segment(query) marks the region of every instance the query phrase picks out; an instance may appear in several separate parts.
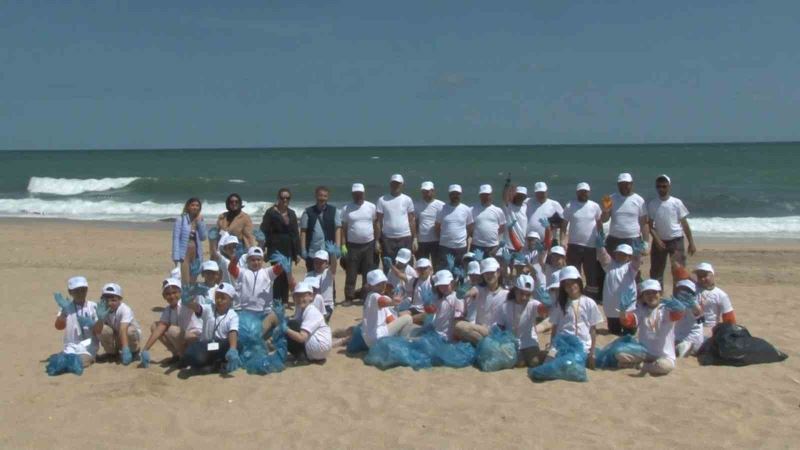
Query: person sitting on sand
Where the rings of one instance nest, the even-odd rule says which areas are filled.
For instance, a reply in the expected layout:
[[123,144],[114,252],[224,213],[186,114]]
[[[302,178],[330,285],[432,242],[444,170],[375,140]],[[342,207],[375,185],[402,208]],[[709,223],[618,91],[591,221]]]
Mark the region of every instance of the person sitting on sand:
[[697,284],[699,288],[699,303],[703,310],[704,316],[704,335],[710,337],[715,326],[719,323],[724,323],[735,324],[736,320],[735,313],[730,298],[726,292],[716,286],[714,269],[711,264],[704,262],[699,264],[695,267],[694,272],[697,278]]
[[318,278],[318,293],[322,296],[324,307],[323,314],[327,323],[332,315],[335,305],[335,277],[337,269],[336,258],[331,256],[326,250],[318,250],[313,255],[311,267],[312,270],[307,273],[306,278],[313,277]]
[[202,333],[199,339],[189,346],[184,355],[183,363],[195,370],[206,368],[213,370],[220,368],[223,362],[227,362],[225,372],[231,372],[239,368],[241,364],[237,349],[238,341],[239,318],[237,313],[231,308],[232,301],[236,294],[236,289],[228,283],[222,283],[216,287],[215,303],[211,305],[201,305],[195,301],[189,305],[202,322]]
[[[703,330],[703,321],[704,317],[702,308],[698,308],[690,313],[685,313],[683,317],[675,326],[675,344],[676,352],[678,357],[686,357],[692,355],[696,355],[704,341]],[[687,296],[696,297],[697,295],[695,283],[687,277],[677,281],[673,290],[673,296]]]
[[418,277],[413,280],[413,293],[410,307],[408,312],[412,317],[414,324],[419,325],[423,325],[425,316],[424,311],[424,298],[425,293],[432,290],[431,277],[432,279],[432,264],[430,260],[426,258],[421,258],[416,261],[415,266]]
[[107,305],[110,312],[103,322],[99,321],[95,328],[100,331],[100,341],[107,356],[120,358],[120,362],[124,365],[130,364],[133,360],[133,355],[138,353],[141,336],[141,330],[132,310],[129,306],[122,301],[122,289],[117,283],[109,283],[103,286],[101,298]]
[[180,280],[174,279],[165,279],[162,283],[162,297],[167,302],[167,306],[162,312],[158,321],[152,324],[150,330],[150,335],[141,353],[141,366],[147,368],[151,361],[149,351],[156,341],[160,341],[170,352],[172,356],[168,363],[178,362],[183,355],[186,348],[200,337],[202,323],[191,308],[181,303],[182,288]]
[[440,270],[434,276],[434,302],[426,308],[426,313],[433,314],[432,323],[434,329],[446,342],[454,342],[456,324],[463,318],[464,312],[464,303],[456,297],[455,290],[455,281],[452,273],[448,270]]
[[473,287],[465,294],[464,299],[466,314],[466,320],[458,321],[455,325],[455,334],[459,339],[476,344],[484,337],[488,336],[490,328],[495,322],[497,308],[506,302],[509,291],[503,288],[500,284],[499,274],[500,266],[496,259],[490,257],[480,261],[480,267],[483,283]]
[[396,317],[392,314],[392,306],[399,305],[401,301],[399,297],[394,299],[386,295],[387,278],[381,269],[374,269],[367,274],[368,294],[364,304],[361,330],[363,338],[368,347],[372,347],[379,339],[388,336],[402,335],[408,337],[414,328],[411,317],[407,315]]
[[[583,344],[584,349],[587,353],[587,364],[588,368],[594,368],[594,355],[596,344],[596,326],[603,322],[602,313],[593,299],[583,294],[583,282],[577,268],[573,266],[565,266],[559,273],[559,291],[556,304],[550,309],[549,321],[552,325],[551,334],[551,343],[558,334],[570,334],[576,336]],[[547,355],[551,357],[555,355]]]
[[296,310],[294,318],[288,322],[286,333],[288,340],[288,351],[299,361],[306,359],[311,362],[318,363],[324,363],[332,347],[332,339],[331,330],[325,321],[323,315],[311,304],[314,297],[312,287],[304,283],[298,283],[293,290],[293,298]]
[[392,290],[393,296],[398,295],[401,299],[401,301],[410,304],[412,299],[414,283],[418,275],[416,271],[410,263],[412,256],[411,250],[406,248],[400,248],[397,252],[394,262],[388,265],[387,282]]
[[56,301],[59,306],[59,311],[56,317],[54,325],[55,329],[64,331],[63,346],[63,353],[79,355],[84,369],[94,363],[98,348],[99,341],[92,325],[98,321],[96,313],[97,303],[86,300],[88,292],[88,282],[84,276],[75,276],[68,279],[67,286],[69,295],[72,299],[71,301],[58,294],[56,296]]

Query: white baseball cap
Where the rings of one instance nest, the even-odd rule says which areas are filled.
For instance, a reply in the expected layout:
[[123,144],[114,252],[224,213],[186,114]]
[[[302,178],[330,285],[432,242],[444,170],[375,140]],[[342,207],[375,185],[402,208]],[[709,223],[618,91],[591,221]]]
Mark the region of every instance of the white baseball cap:
[[247,255],[248,259],[252,257],[258,257],[263,258],[264,256],[263,250],[259,247],[255,246],[248,248]]
[[480,268],[481,274],[489,272],[496,272],[500,267],[499,263],[495,258],[491,257],[487,257],[480,262]]
[[297,284],[294,288],[293,290],[293,294],[313,293],[313,289],[311,285],[310,285],[305,281],[309,280],[307,279],[302,282]]
[[420,189],[429,191],[434,189],[434,183],[430,181],[426,181],[422,183],[421,184]]
[[695,267],[694,272],[702,271],[709,272],[713,274],[714,274],[714,270],[712,265],[709,263],[705,262],[701,262]]
[[103,287],[101,296],[108,295],[114,295],[122,297],[122,288],[118,284],[114,283],[106,283]]
[[474,259],[475,255],[473,252],[467,252],[462,256],[462,260],[470,259]]
[[400,174],[393,174],[390,179],[391,183],[392,182],[404,183],[404,179],[402,175]]
[[322,260],[327,261],[329,260],[329,254],[327,251],[323,250],[318,250],[318,251],[314,253],[313,258]]
[[231,284],[223,282],[224,283],[221,283],[217,286],[216,293],[222,293],[226,295],[230,298],[233,299],[236,295],[236,290]]
[[229,234],[227,234],[221,238],[219,242],[219,246],[222,247],[232,244],[238,244],[239,242],[237,237],[233,235]]
[[410,250],[406,248],[402,248],[400,249],[399,249],[395,258],[395,261],[400,262],[398,263],[406,264],[411,260],[412,254]]
[[539,234],[537,231],[533,230],[532,230],[527,233],[526,238],[530,238],[541,239]]
[[650,291],[656,291],[661,292],[662,288],[660,282],[654,279],[648,279],[641,282],[639,286],[639,292]]
[[201,268],[201,272],[209,271],[218,272],[219,272],[219,266],[217,262],[212,260],[207,260],[202,263]]
[[696,286],[694,282],[688,279],[683,279],[685,280],[680,280],[676,285],[676,287],[684,287],[688,289],[693,293],[697,292],[696,291]]
[[484,184],[480,186],[479,190],[479,194],[491,194],[492,192],[492,186],[488,184]]
[[81,288],[88,288],[88,282],[86,278],[82,276],[75,276],[68,279],[67,285],[69,290]]
[[420,269],[425,268],[432,267],[431,261],[429,259],[425,258],[421,258],[416,261],[416,268]]
[[481,275],[480,263],[477,261],[471,261],[468,265],[467,274],[470,275]]
[[352,185],[351,192],[365,192],[365,189],[363,184],[361,183],[355,183]]
[[614,251],[617,252],[622,253],[629,256],[633,255],[633,250],[631,246],[627,244],[621,244],[616,247]]
[[515,190],[515,194],[522,194],[527,196],[528,195],[528,191],[526,187],[524,186],[517,186]]
[[176,287],[180,290],[182,290],[181,281],[177,279],[173,278],[166,278],[162,283],[162,293],[169,287]]
[[553,254],[564,256],[566,256],[566,250],[561,246],[554,246],[550,249],[550,253]]
[[580,273],[575,266],[564,266],[559,272],[559,283],[566,280],[570,280],[581,279]]
[[548,191],[548,187],[546,183],[544,182],[536,182],[534,186],[534,192],[546,192]]
[[633,182],[633,178],[631,174],[629,173],[620,173],[617,179],[617,183],[626,182],[631,183],[629,182]]
[[559,288],[560,286],[560,270],[557,270],[552,273],[550,277],[547,289]]
[[448,192],[456,192],[461,193],[462,191],[462,189],[460,185],[458,184],[453,184],[448,187]]
[[367,284],[370,286],[375,286],[388,280],[382,270],[378,269],[375,269],[367,273]]
[[578,183],[576,187],[576,191],[586,190],[587,191],[591,191],[590,185],[589,184],[585,182],[580,182],[582,183]]
[[534,280],[530,275],[524,274],[519,275],[514,281],[514,287],[521,290],[528,292],[532,292],[534,288]]
[[452,273],[448,270],[441,270],[437,272],[434,277],[435,279],[434,286],[449,285],[453,281],[453,277]]
[[313,288],[319,289],[320,287],[321,280],[319,276],[308,276],[300,283],[302,284],[306,284]]
[[671,184],[671,179],[668,175],[664,174],[662,174],[657,177],[657,179],[662,178],[666,179],[668,184]]

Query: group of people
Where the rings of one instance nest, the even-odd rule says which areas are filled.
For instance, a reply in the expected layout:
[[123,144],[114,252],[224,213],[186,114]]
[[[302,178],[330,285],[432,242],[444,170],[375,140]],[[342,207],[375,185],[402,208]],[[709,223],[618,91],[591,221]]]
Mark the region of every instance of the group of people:
[[[647,355],[617,354],[621,366],[640,366],[644,372],[660,376],[675,368],[676,357],[695,353],[717,322],[736,322],[729,297],[715,285],[713,266],[699,263],[691,273],[686,269],[686,239],[690,256],[696,251],[684,204],[670,195],[671,181],[665,174],[656,178],[657,197],[647,202],[633,190],[633,176],[624,172],[617,177],[618,192],[603,197],[600,204],[592,201],[588,183],[578,183],[575,198],[564,206],[549,197],[546,182],[535,182],[533,198],[524,187],[505,182],[500,207],[494,204],[492,185],[481,185],[478,192],[479,203],[471,207],[461,203],[462,186],[455,184],[448,186],[448,203],[437,199],[433,182],[423,182],[417,202],[403,192],[404,180],[400,174],[391,175],[388,192],[373,203],[366,200],[364,184],[352,184],[352,202],[341,208],[328,204],[329,188],[317,187],[315,204],[305,209],[299,221],[290,206],[291,190],[280,189],[275,205],[268,209],[257,232],[238,195],[231,194],[213,229],[206,229],[200,199],[189,199],[174,226],[172,256],[177,268],[161,285],[166,306],[145,344],[141,346],[141,330],[130,307],[122,301],[122,288],[113,283],[103,286],[101,304],[86,300],[88,285],[82,276],[68,280],[69,300],[59,295],[56,328],[65,331],[63,352],[79,355],[84,367],[93,362],[101,342],[105,352],[127,365],[138,355],[144,367],[150,363],[149,349],[159,340],[172,353],[174,361],[193,368],[222,366],[229,372],[241,365],[237,348],[239,313],[257,314],[263,322],[264,337],[276,326],[285,326],[290,352],[299,360],[323,363],[334,346],[347,342],[348,337],[334,341],[328,322],[336,304],[334,276],[340,263],[346,273],[343,306],[363,301],[363,319],[357,330],[369,348],[386,335],[412,338],[423,329],[433,329],[449,342],[466,341],[477,345],[495,327],[512,332],[517,339],[520,365],[532,366],[556,355],[540,350],[538,335],[549,328],[552,339],[561,334],[573,334],[583,343],[589,367],[593,366],[597,326],[605,322],[610,334],[636,334]],[[291,290],[296,315],[284,325],[272,309],[274,301],[288,301]],[[302,262],[306,265],[307,276],[295,281],[290,267]],[[641,258],[649,253],[651,266],[648,280],[640,275]],[[674,282],[670,290],[662,287],[669,256]],[[209,241],[210,258],[205,261],[201,242]],[[668,290],[673,297],[661,301]],[[602,224],[609,222],[607,237]]]

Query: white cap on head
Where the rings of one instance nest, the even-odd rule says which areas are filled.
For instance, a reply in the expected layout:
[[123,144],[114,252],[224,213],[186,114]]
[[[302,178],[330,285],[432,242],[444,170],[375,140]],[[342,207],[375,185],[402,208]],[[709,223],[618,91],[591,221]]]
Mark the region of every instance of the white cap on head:
[[352,185],[351,192],[365,192],[365,189],[363,184],[361,183],[355,183]]
[[554,254],[562,256],[566,256],[566,250],[561,246],[553,246],[550,250],[550,254]]
[[441,270],[435,273],[434,279],[435,277],[434,286],[449,285],[453,281],[453,277],[452,273],[448,270]]
[[514,281],[514,288],[528,292],[532,292],[534,288],[534,280],[530,275],[524,274],[519,275]]
[[559,282],[562,282],[566,280],[574,280],[581,279],[580,273],[578,269],[574,266],[564,266],[559,272]]
[[313,258],[322,260],[327,261],[329,260],[329,254],[327,251],[323,250],[318,250],[318,251],[314,253]]
[[221,293],[226,295],[230,298],[233,299],[236,295],[236,290],[231,284],[223,282],[218,285],[216,289],[216,293]]
[[263,250],[259,247],[255,246],[248,248],[247,255],[248,259],[252,257],[258,257],[263,258],[264,256]]
[[499,263],[495,258],[491,257],[487,257],[480,262],[480,270],[481,274],[489,272],[496,272],[500,267]]
[[701,262],[695,267],[694,272],[702,271],[709,272],[713,274],[714,274],[714,270],[712,265],[709,263],[705,262]]
[[430,181],[426,181],[422,183],[421,184],[420,189],[423,190],[429,191],[434,189],[434,183]]
[[212,260],[207,260],[202,263],[201,268],[201,272],[209,271],[218,272],[219,272],[219,266],[217,262]]
[[469,275],[481,275],[481,271],[480,264],[478,261],[472,261],[468,264],[467,273]]
[[474,259],[475,255],[473,252],[467,252],[462,256],[462,260],[470,259]]
[[309,279],[307,279],[302,282],[297,284],[294,288],[293,290],[293,294],[313,293],[313,289],[311,285],[306,282]]
[[528,195],[528,191],[526,187],[524,186],[517,186],[515,190],[515,195],[517,194]]
[[671,184],[671,179],[668,175],[664,174],[662,174],[657,177],[657,179],[662,178],[666,179],[667,183],[670,184]]
[[420,269],[432,267],[431,261],[429,259],[425,258],[421,258],[416,261],[416,263],[415,268]]
[[321,288],[320,287],[321,279],[319,276],[307,276],[302,282],[303,284],[307,284],[311,287],[317,289]]
[[560,270],[557,270],[552,273],[549,280],[548,279],[548,283],[547,290],[552,289],[561,287],[560,286]]
[[633,182],[633,178],[631,174],[629,173],[620,173],[617,179],[617,183],[628,182],[628,183]]
[[391,183],[392,182],[404,183],[404,179],[402,175],[400,174],[393,174],[390,179]]
[[461,193],[462,191],[462,189],[460,185],[458,184],[451,184],[448,188],[448,192],[456,192]]
[[526,238],[530,238],[541,239],[539,233],[533,229],[526,234]]
[[101,296],[108,295],[114,295],[122,297],[122,290],[121,286],[115,283],[106,283],[103,287]]
[[82,276],[76,276],[69,278],[67,284],[68,290],[71,290],[81,288],[88,288],[88,282],[86,278]]
[[676,287],[683,287],[689,289],[692,293],[696,293],[696,286],[694,282],[688,279],[683,279],[685,280],[680,280],[676,285]]
[[388,280],[382,270],[378,269],[375,269],[367,273],[367,284],[370,286],[375,286]]
[[179,289],[180,290],[182,290],[181,281],[177,279],[173,278],[166,278],[162,283],[162,293],[169,287],[175,287]]
[[229,234],[224,235],[226,236],[221,237],[219,244],[220,247],[223,247],[227,245],[234,244],[238,244],[239,242],[237,237],[233,235]]
[[410,250],[406,248],[402,248],[400,249],[399,249],[395,258],[395,261],[403,264],[407,264],[411,259],[412,258],[412,254]]
[[534,192],[546,192],[548,191],[548,187],[546,183],[544,182],[536,182],[534,186]]
[[648,279],[641,282],[639,286],[639,292],[650,291],[654,291],[661,292],[662,288],[660,282],[654,279]]
[[631,246],[627,244],[621,244],[616,247],[614,251],[617,252],[622,253],[629,256],[633,255],[633,250]]
[[492,192],[492,186],[488,184],[484,184],[479,187],[479,194],[491,194]]
[[589,184],[585,182],[580,182],[582,183],[578,183],[576,187],[576,191],[586,190],[587,191],[591,191],[590,185]]

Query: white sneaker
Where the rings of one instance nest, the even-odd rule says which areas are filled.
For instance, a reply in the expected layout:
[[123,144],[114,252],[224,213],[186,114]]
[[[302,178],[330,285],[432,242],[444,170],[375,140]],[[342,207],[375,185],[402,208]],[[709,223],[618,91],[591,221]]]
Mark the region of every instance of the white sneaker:
[[676,345],[676,352],[679,358],[680,357],[686,357],[691,349],[692,346],[690,342],[684,341],[681,342]]

